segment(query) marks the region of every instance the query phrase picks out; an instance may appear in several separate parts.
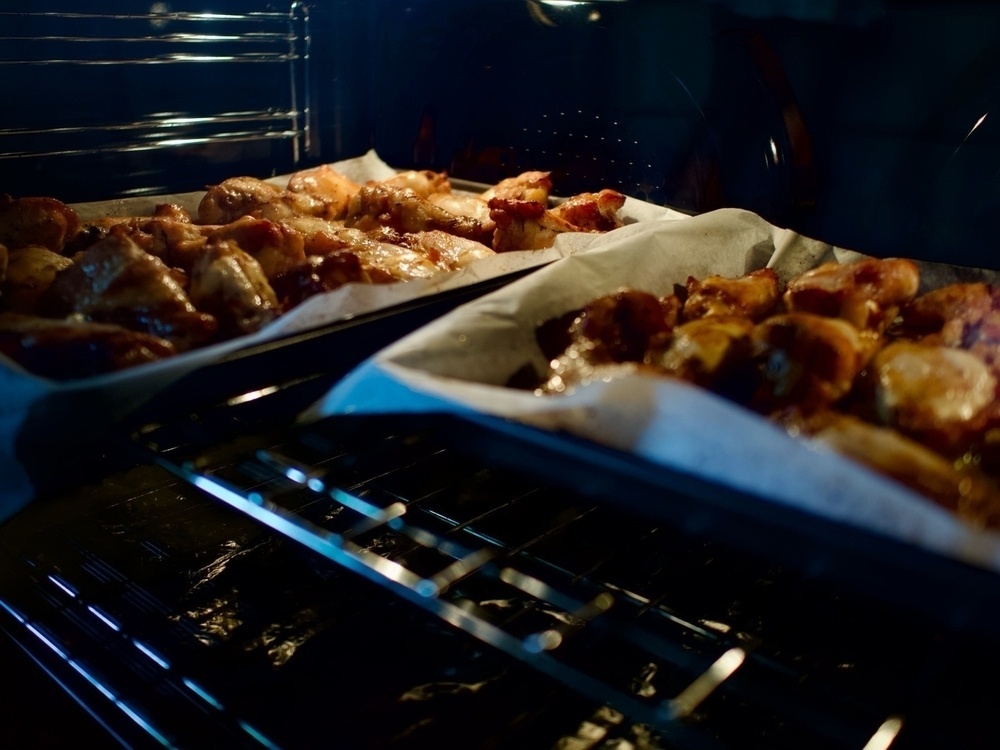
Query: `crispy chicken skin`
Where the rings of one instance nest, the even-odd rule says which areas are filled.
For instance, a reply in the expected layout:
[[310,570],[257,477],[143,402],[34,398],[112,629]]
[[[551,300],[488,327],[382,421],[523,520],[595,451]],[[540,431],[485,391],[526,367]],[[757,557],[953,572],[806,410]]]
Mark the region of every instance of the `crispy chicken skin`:
[[348,283],[371,283],[367,272],[357,254],[347,250],[339,250],[323,255],[312,255],[296,266],[278,275],[271,282],[282,311],[287,311],[300,304],[310,297],[339,288]]
[[763,270],[732,279],[715,276],[688,279],[675,295],[660,299],[636,290],[622,290],[539,325],[535,337],[550,367],[534,381],[521,370],[511,380],[511,386],[533,388],[537,394],[561,394],[597,380],[637,373],[673,377],[697,384],[761,414],[794,435],[810,438],[914,490],[972,523],[1000,529],[1000,323],[997,291],[988,284],[957,284],[916,296],[920,281],[916,266],[909,261],[864,259],[855,263],[823,266],[789,280],[784,292],[775,273]]
[[651,360],[662,372],[705,387],[728,389],[727,380],[737,374],[747,375],[746,368],[751,359],[753,348],[754,322],[748,318],[732,315],[719,314],[691,320],[674,327],[668,348]]
[[580,231],[591,232],[605,232],[621,227],[624,223],[619,213],[625,202],[625,195],[613,190],[605,189],[597,193],[581,193],[571,197],[551,209],[553,215],[568,222]]
[[761,412],[796,404],[808,413],[834,404],[850,392],[856,376],[867,363],[873,351],[870,341],[847,321],[804,312],[793,312],[771,316],[757,324],[753,333],[754,357],[758,364],[760,383],[754,397],[754,406]]
[[323,211],[312,215],[316,215],[326,219],[336,220],[344,218],[351,198],[360,190],[361,185],[325,164],[317,167],[296,172],[289,179],[287,188],[290,192],[308,195],[321,201],[325,207]]
[[686,297],[683,310],[685,319],[689,320],[709,316],[721,315],[726,316],[741,315],[757,322],[776,310],[780,297],[780,283],[776,273],[766,268],[757,270],[735,279],[718,276],[709,276],[701,280],[689,277],[686,284]]
[[329,208],[324,200],[303,192],[293,192],[259,179],[245,176],[230,178],[208,188],[198,207],[198,224],[227,224],[246,216],[277,221],[293,216],[326,216]]
[[431,170],[406,170],[393,177],[381,181],[382,184],[392,187],[409,188],[422,198],[428,198],[434,194],[450,194],[452,189],[450,180],[447,174],[443,172],[435,172]]
[[55,319],[10,312],[0,313],[0,352],[35,374],[58,379],[87,377],[123,369],[173,356],[177,351],[172,343],[161,338],[115,325],[97,323],[76,319]]
[[495,185],[482,192],[481,197],[487,204],[496,197],[503,200],[530,201],[547,206],[553,184],[550,171],[527,171],[518,175],[501,180]]
[[565,333],[550,330],[545,335],[566,341],[563,351],[552,359],[546,378],[538,390],[544,393],[561,393],[607,375],[636,371],[635,365],[645,364],[650,351],[665,347],[677,318],[680,303],[674,298],[661,299],[652,294],[636,290],[622,289],[615,293],[597,298],[563,322]]
[[75,234],[79,227],[79,219],[75,211],[64,203],[53,198],[43,197],[24,197],[15,199],[5,194],[0,196],[0,244],[11,250],[27,246],[41,246],[58,253],[62,252],[68,240]]
[[247,216],[215,229],[208,235],[207,242],[211,245],[223,242],[231,242],[250,255],[259,263],[266,278],[271,279],[294,268],[305,260],[304,239],[300,234],[277,222]]
[[918,442],[886,427],[874,425],[854,416],[826,410],[807,415],[794,410],[774,414],[774,421],[786,428],[791,434],[810,438],[934,500],[973,525],[984,527],[997,527],[1000,523],[1000,492],[995,479],[985,474],[972,464],[953,462]]
[[399,241],[403,245],[419,252],[444,271],[451,271],[460,269],[479,259],[494,256],[495,252],[481,242],[453,235],[441,230],[429,230],[423,232],[409,233],[402,236]]
[[478,196],[447,192],[431,193],[427,198],[429,202],[454,215],[467,217],[481,223],[484,228],[484,232],[492,232],[495,227],[495,223],[490,215],[490,211],[488,203]]
[[489,201],[490,215],[496,226],[492,241],[492,247],[497,253],[521,250],[534,250],[547,248],[553,245],[557,236],[562,233],[580,231],[574,225],[545,208],[543,204],[535,201],[500,198],[494,198]]
[[145,252],[123,231],[113,228],[107,238],[90,247],[70,266],[58,272],[51,284],[39,300],[39,311],[50,317],[63,317],[75,313],[90,321],[120,325],[170,340],[180,351],[204,343],[214,335],[217,327],[215,318],[196,309],[173,273],[161,260]]
[[351,200],[345,221],[346,226],[366,231],[381,227],[388,227],[402,233],[408,233],[429,230],[441,230],[460,237],[486,243],[491,240],[489,228],[473,218],[453,214],[428,201],[409,188],[380,184],[364,186]]
[[211,314],[218,320],[220,331],[226,336],[240,335],[255,332],[278,316],[280,309],[278,298],[257,261],[235,243],[227,240],[222,240],[211,244],[199,258],[192,269],[190,284],[190,299],[198,308]]
[[790,312],[805,312],[844,319],[859,329],[884,330],[893,320],[900,306],[909,302],[916,296],[919,286],[919,272],[915,263],[905,259],[866,259],[852,263],[844,264],[828,263],[800,275],[788,283],[783,299]]
[[27,246],[10,251],[4,279],[0,279],[0,309],[8,311],[29,314],[35,310],[39,298],[52,283],[58,273],[73,264],[72,260],[41,246]]
[[[552,181],[549,172],[525,171],[481,191],[454,191],[449,173],[423,169],[403,170],[386,179],[361,183],[328,164],[295,171],[285,183],[238,175],[209,186],[196,207],[168,202],[156,204],[149,215],[90,214],[82,221],[73,208],[54,199],[0,195],[0,311],[113,326],[154,335],[178,352],[253,332],[313,296],[351,284],[382,284],[424,279],[461,270],[502,250],[527,250],[549,246],[557,233],[567,231],[607,231],[621,225],[618,213],[624,198],[611,189],[571,196],[549,212]],[[499,231],[488,201],[503,201],[505,231]],[[113,341],[127,341],[119,332]]]

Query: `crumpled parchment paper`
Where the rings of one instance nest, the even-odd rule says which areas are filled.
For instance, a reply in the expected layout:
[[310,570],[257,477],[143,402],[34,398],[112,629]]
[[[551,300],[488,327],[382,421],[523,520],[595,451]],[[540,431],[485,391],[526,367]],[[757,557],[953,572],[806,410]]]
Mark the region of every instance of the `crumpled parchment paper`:
[[[501,289],[458,308],[369,358],[301,416],[304,422],[335,414],[436,412],[481,413],[515,420],[544,429],[565,431],[759,497],[760,501],[795,507],[837,522],[850,524],[1000,572],[1000,535],[968,526],[931,501],[815,443],[793,438],[758,415],[691,385],[670,379],[636,375],[590,384],[567,395],[542,397],[504,386],[510,376],[529,361],[542,373],[545,363],[533,336],[537,325],[625,285],[664,295],[691,276],[738,275],[769,265],[785,280],[825,261],[845,262],[862,256],[774,227],[753,213],[724,208],[680,222],[647,223],[624,228],[600,237],[583,253],[567,257]],[[937,266],[926,269],[938,284],[969,276],[963,270]]]

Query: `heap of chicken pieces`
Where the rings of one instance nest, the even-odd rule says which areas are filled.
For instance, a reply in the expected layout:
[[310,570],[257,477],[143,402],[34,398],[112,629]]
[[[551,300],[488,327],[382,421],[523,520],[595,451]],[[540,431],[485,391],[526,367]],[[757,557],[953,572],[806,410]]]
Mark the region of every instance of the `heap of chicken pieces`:
[[533,387],[539,395],[563,394],[588,382],[632,372],[679,378],[711,390],[768,418],[795,436],[811,438],[911,488],[980,527],[1000,528],[1000,291],[987,283],[957,283],[918,295],[920,277],[917,265],[906,259],[865,259],[850,263],[821,265],[784,283],[768,268],[737,278],[690,278],[666,297],[624,288],[538,327],[535,337],[550,363],[547,372],[532,383],[522,371],[511,385]]
[[498,182],[480,193],[455,191],[446,172],[408,170],[382,181],[356,182],[327,164],[292,174],[285,187],[252,177],[233,177],[207,189],[194,216],[176,204],[158,204],[152,216],[104,217],[84,223],[72,207],[52,198],[0,196],[0,352],[36,374],[59,379],[76,378],[127,368],[259,330],[309,297],[350,283],[379,284],[425,278],[461,269],[473,261],[499,253],[547,248],[563,232],[603,232],[622,226],[623,195],[610,189],[575,195],[553,206],[552,183],[549,172],[531,171]]

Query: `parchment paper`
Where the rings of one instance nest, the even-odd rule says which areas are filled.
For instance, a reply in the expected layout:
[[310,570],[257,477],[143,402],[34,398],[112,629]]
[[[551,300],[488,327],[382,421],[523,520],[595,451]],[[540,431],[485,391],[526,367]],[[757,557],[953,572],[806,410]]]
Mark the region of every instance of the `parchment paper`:
[[[312,297],[259,332],[118,373],[70,381],[56,381],[31,374],[0,354],[0,523],[25,506],[33,497],[36,489],[18,457],[18,442],[30,420],[52,422],[45,426],[46,441],[43,445],[22,447],[49,453],[56,471],[60,450],[76,450],[81,442],[102,433],[175,380],[234,351],[300,331],[390,307],[394,305],[543,264],[584,250],[597,235],[569,233],[558,237],[552,249],[506,253],[478,260],[455,273],[442,273],[430,279],[378,285],[349,284],[334,291]],[[185,193],[75,204],[74,208],[83,221],[103,216],[150,216],[158,203],[176,203],[195,215],[204,192]],[[372,150],[360,157],[332,163],[333,167],[358,182],[385,179],[398,173]],[[628,224],[686,219],[687,215],[627,197],[620,214]],[[266,180],[285,188],[288,174]]]
[[594,241],[588,251],[559,261],[523,279],[457,309],[381,351],[351,373],[300,417],[306,422],[328,415],[351,413],[426,412],[485,413],[552,430],[563,430],[762,498],[760,502],[785,504],[1000,572],[1000,535],[971,528],[928,500],[812,442],[795,439],[757,415],[697,387],[669,379],[635,375],[589,385],[564,396],[541,397],[502,385],[528,361],[543,373],[545,363],[533,336],[537,324],[576,308],[596,296],[627,286],[664,295],[689,276],[738,275],[769,265],[785,279],[827,260],[846,261],[862,256],[781,229],[746,211],[723,209],[678,222],[649,223],[617,230]]

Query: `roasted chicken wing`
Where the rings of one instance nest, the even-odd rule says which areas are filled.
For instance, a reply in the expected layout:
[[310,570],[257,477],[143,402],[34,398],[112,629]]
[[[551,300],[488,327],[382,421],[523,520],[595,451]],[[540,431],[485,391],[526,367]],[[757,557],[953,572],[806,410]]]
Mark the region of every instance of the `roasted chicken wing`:
[[177,352],[170,341],[145,333],[114,325],[90,322],[76,318],[54,319],[9,312],[0,313],[0,352],[35,374],[59,380],[87,377],[129,368],[172,356]]
[[109,323],[144,332],[169,340],[181,351],[204,343],[215,335],[217,324],[212,316],[195,308],[175,274],[161,260],[145,252],[123,231],[113,228],[106,238],[84,251],[73,264],[59,271],[38,302],[39,312],[52,317],[65,317],[74,313],[94,322]]

